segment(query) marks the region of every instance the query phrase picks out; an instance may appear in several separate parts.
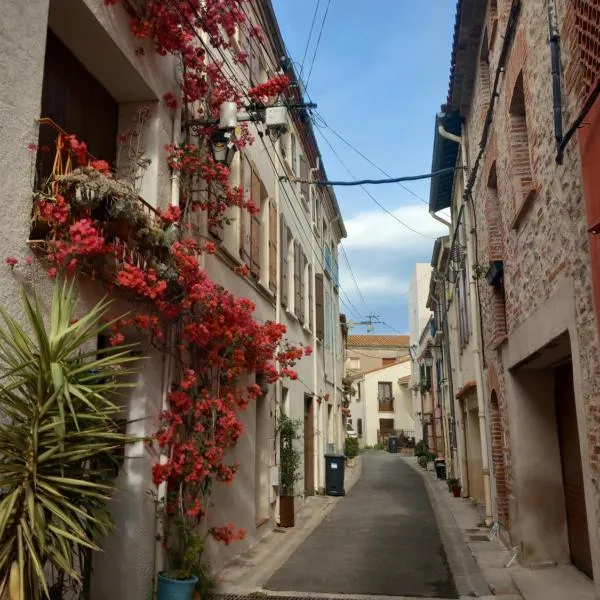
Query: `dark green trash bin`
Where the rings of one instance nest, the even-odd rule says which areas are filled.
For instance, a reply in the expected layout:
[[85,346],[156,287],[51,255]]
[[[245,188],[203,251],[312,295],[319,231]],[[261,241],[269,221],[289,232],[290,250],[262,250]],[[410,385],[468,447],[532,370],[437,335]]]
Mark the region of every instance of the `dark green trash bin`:
[[345,496],[344,482],[345,456],[341,454],[325,454],[325,466],[326,470],[325,477],[325,491],[328,496]]
[[437,478],[440,479],[445,480],[446,478],[446,467],[445,460],[443,459],[436,459],[434,462]]
[[388,437],[388,452],[391,453],[397,453],[398,447],[398,439],[394,437],[390,437],[389,439]]

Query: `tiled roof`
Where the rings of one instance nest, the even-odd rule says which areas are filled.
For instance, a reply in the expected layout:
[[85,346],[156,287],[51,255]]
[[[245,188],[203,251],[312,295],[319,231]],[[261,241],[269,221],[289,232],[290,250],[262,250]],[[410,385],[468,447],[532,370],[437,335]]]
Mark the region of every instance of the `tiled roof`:
[[404,376],[399,379],[399,383],[408,383],[411,379],[412,375],[409,374],[409,375]]
[[366,334],[364,335],[349,335],[347,345],[349,347],[363,347],[376,348],[380,347],[387,348],[408,348],[410,343],[410,339],[408,335],[376,335]]
[[400,358],[393,363],[388,365],[378,367],[362,372],[356,374],[352,376],[353,379],[357,379],[369,374],[386,369],[398,366],[400,364],[407,362],[411,360],[410,356],[406,356],[401,358]]

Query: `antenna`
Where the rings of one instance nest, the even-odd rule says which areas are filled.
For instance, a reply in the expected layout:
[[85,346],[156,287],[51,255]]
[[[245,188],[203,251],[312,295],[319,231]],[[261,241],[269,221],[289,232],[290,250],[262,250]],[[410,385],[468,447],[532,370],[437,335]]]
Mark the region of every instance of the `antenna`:
[[373,332],[375,328],[375,324],[381,323],[379,315],[371,314],[365,317],[365,321],[358,322],[350,320],[347,323],[348,330],[351,331],[351,329],[357,326],[365,325],[368,333]]

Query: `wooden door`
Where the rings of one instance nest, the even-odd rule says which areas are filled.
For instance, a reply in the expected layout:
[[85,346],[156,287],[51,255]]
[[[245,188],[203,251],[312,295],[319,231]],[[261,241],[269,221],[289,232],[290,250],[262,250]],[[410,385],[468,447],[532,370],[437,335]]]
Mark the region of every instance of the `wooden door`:
[[314,492],[314,404],[312,396],[306,395],[304,399],[305,404],[304,417],[304,477],[305,491],[309,493]]
[[588,529],[582,467],[573,383],[572,364],[568,364],[555,369],[555,392],[557,421],[560,449],[569,543],[572,563],[588,576],[592,577],[592,563]]

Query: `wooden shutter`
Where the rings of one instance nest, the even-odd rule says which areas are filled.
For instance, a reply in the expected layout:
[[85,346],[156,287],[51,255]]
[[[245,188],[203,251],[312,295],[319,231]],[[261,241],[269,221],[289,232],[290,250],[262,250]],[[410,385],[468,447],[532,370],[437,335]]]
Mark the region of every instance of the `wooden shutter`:
[[277,290],[277,211],[274,200],[270,200],[269,203],[269,286],[272,291]]
[[315,313],[316,337],[323,341],[324,336],[324,295],[323,274],[315,274],[315,305],[316,309]]
[[307,265],[307,260],[305,255],[303,251],[301,251],[300,270],[300,320],[303,325],[306,320],[306,312],[305,308],[306,296],[306,283],[305,276]]
[[[240,257],[246,265],[250,266],[251,240],[251,216],[247,210],[241,209],[240,222]],[[242,173],[241,174],[241,181],[243,182],[244,198],[247,199],[252,197],[252,170],[249,162],[245,156],[241,162]]]
[[300,179],[302,180],[301,187],[301,194],[303,195],[303,199],[305,203],[309,203],[309,186],[308,182],[309,176],[309,169],[308,162],[306,158],[302,153],[299,157],[300,161]]
[[313,290],[314,284],[313,275],[313,271],[311,265],[308,268],[308,316],[309,328],[312,332],[313,326]]
[[285,216],[281,215],[280,222],[280,267],[281,275],[280,273],[281,287],[281,302],[284,307],[288,307],[288,232],[284,217]]
[[[257,213],[251,216],[251,248],[250,246],[251,261],[250,270],[256,277],[260,277],[261,258],[260,245],[260,232],[261,226],[260,222],[261,214]],[[254,170],[252,173],[252,200],[255,205],[261,208],[261,182]]]
[[294,313],[298,318],[300,314],[300,269],[298,268],[300,256],[300,245],[297,240],[294,240]]

